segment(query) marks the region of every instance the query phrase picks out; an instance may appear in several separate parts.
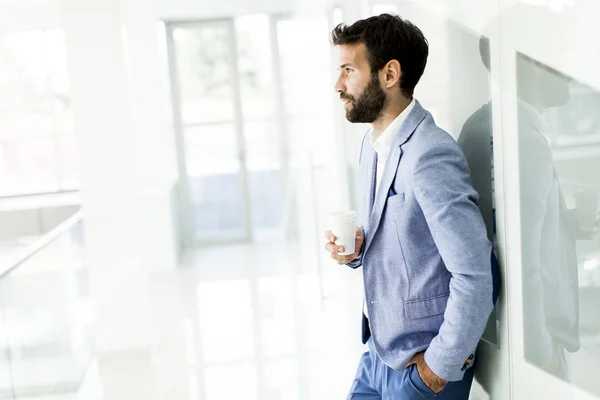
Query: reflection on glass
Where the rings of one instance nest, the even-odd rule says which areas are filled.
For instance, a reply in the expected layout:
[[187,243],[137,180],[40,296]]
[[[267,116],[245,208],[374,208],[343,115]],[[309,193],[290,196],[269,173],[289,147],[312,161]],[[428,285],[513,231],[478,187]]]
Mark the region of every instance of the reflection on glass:
[[600,164],[598,120],[595,105],[600,97],[597,91],[523,54],[519,54],[516,59],[521,183],[521,210],[522,218],[525,357],[528,361],[560,378],[599,395],[600,388],[594,375],[600,366],[600,321],[597,310],[600,305],[600,244],[598,232],[600,217],[599,212],[600,178],[597,174]]
[[[494,186],[493,169],[493,137],[491,100],[475,110],[466,120],[461,129],[457,142],[465,154],[471,173],[472,183],[479,196],[478,205],[486,226],[488,238],[493,244],[495,253],[497,253],[497,246],[495,224]],[[452,45],[462,50],[463,54],[468,49],[471,53],[466,57],[456,57],[465,65],[460,65],[458,69],[469,72],[470,86],[481,88],[485,91],[485,99],[491,99],[490,88],[489,40],[485,36],[480,37],[469,33],[465,30],[460,30],[460,34],[454,32]],[[494,308],[485,331],[482,338],[493,344],[498,344],[497,317],[497,310]],[[475,71],[484,67],[488,72],[484,74],[475,73]]]

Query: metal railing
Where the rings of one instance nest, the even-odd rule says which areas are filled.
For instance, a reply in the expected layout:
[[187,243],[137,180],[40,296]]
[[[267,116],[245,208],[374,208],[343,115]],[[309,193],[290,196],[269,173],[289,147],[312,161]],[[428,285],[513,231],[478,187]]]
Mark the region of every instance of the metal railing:
[[82,212],[80,210],[46,234],[36,242],[26,251],[24,255],[19,255],[14,262],[10,262],[7,268],[0,269],[0,280],[11,273],[52,243],[75,226],[82,221]]

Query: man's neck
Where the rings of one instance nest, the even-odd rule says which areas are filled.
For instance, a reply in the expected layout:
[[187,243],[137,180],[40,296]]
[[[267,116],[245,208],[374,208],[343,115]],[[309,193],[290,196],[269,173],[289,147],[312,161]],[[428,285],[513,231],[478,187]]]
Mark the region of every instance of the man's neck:
[[412,101],[412,98],[399,97],[401,98],[391,102],[384,110],[379,118],[371,124],[373,129],[372,135],[375,141],[403,111],[409,106]]

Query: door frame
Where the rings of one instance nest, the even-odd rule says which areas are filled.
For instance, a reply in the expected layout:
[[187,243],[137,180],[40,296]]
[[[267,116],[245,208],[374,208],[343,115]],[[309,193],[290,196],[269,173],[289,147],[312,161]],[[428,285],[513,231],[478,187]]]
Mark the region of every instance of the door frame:
[[[178,188],[180,223],[184,246],[188,248],[204,245],[214,245],[239,242],[247,242],[252,240],[252,222],[250,192],[247,165],[247,151],[245,145],[237,53],[237,41],[235,27],[233,18],[190,21],[164,21],[166,30],[168,63],[170,77],[172,110],[175,136],[178,175],[179,179]],[[195,233],[194,221],[190,193],[190,183],[186,163],[187,155],[183,131],[184,127],[181,112],[180,78],[178,73],[176,51],[176,45],[174,39],[174,31],[179,28],[198,29],[212,27],[227,27],[229,39],[230,74],[232,86],[232,101],[234,109],[234,117],[233,121],[235,128],[237,151],[239,166],[240,190],[243,199],[244,227],[244,233],[240,236],[211,240],[197,240]]]

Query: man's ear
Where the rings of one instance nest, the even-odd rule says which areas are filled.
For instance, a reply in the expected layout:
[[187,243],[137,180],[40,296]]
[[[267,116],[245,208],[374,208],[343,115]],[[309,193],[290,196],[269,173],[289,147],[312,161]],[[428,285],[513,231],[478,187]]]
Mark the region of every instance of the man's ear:
[[402,72],[400,63],[396,60],[390,60],[385,66],[383,72],[383,83],[386,88],[391,88],[399,84],[400,80],[401,80]]

